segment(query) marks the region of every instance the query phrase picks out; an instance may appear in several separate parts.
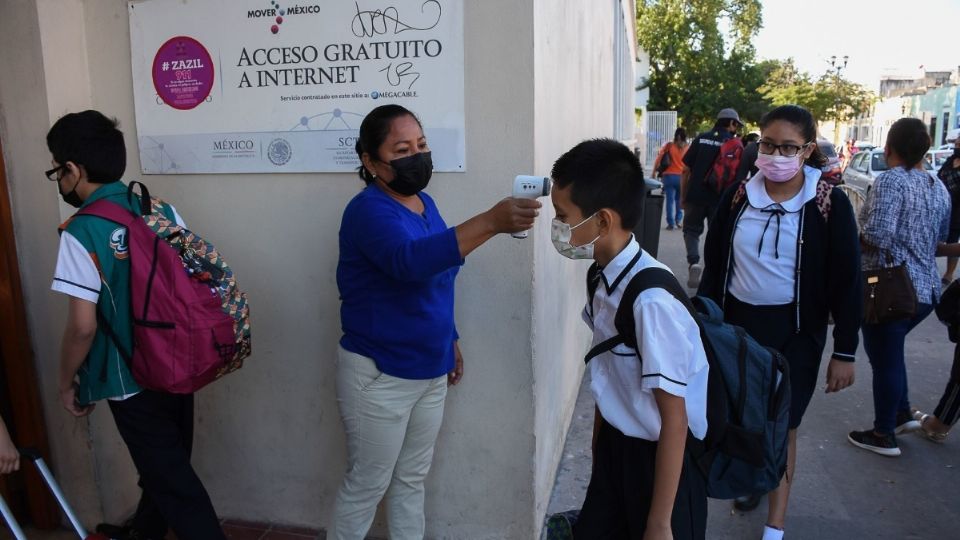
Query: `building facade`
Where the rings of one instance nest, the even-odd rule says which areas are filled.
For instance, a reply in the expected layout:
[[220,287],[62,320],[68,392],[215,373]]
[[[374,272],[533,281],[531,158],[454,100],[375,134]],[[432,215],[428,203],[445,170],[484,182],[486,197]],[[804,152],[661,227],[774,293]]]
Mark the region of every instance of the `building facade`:
[[[132,512],[138,497],[135,472],[105,405],[85,419],[75,419],[60,407],[57,395],[58,344],[68,301],[49,290],[57,249],[56,227],[72,210],[60,203],[56,185],[40,177],[50,162],[44,134],[65,113],[94,108],[118,119],[127,141],[127,180],[145,180],[153,193],[171,201],[194,229],[213,241],[230,261],[252,304],[254,353],[242,370],[198,392],[194,463],[222,517],[327,528],[345,464],[345,444],[334,392],[334,358],[340,333],[338,296],[334,278],[341,211],[363,185],[353,174],[150,175],[141,179],[132,84],[127,0],[6,0],[0,4],[0,118],[0,134],[11,217],[25,316],[22,324],[33,355],[2,362],[31,362],[54,470],[85,523],[121,520]],[[463,384],[451,389],[427,490],[427,525],[429,538],[534,538],[539,534],[580,382],[589,335],[580,320],[586,264],[559,258],[550,242],[551,204],[547,201],[528,240],[498,237],[469,256],[458,280],[456,314],[466,366]],[[590,137],[634,138],[634,4],[632,0],[449,0],[464,2],[466,173],[436,173],[429,189],[448,224],[459,223],[508,195],[515,174],[548,174],[555,158],[578,142]],[[373,532],[382,535],[384,522],[378,517]]]

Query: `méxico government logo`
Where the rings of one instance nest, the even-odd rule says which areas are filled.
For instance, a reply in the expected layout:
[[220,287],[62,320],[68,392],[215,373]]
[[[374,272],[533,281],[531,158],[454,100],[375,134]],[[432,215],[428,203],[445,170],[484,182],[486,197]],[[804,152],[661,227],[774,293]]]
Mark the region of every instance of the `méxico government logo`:
[[271,163],[277,166],[285,165],[290,159],[292,155],[292,148],[289,142],[282,138],[276,138],[271,141],[268,147],[267,156]]

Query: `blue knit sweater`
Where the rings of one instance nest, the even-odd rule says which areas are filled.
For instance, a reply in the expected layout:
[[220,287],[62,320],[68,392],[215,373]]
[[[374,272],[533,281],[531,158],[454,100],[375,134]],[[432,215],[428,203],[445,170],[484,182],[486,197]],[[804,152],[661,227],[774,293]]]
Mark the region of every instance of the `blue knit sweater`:
[[427,379],[447,374],[454,366],[453,343],[458,337],[454,321],[454,287],[456,274],[463,263],[454,229],[447,227],[432,199],[424,193],[419,194],[426,210],[422,215],[412,212],[374,185],[370,185],[350,201],[344,212],[339,233],[340,254],[337,270],[337,282],[341,298],[342,348],[373,359],[383,373],[407,379]]

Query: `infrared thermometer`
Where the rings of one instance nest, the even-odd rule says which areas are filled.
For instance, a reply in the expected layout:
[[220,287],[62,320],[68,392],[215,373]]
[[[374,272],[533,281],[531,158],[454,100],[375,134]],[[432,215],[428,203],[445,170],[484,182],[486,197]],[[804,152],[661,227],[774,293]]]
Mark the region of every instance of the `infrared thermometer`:
[[[551,181],[548,177],[524,175],[517,175],[514,180],[512,194],[512,198],[536,199],[550,194],[551,188]],[[527,238],[528,231],[521,232],[512,234],[513,237],[518,239]]]

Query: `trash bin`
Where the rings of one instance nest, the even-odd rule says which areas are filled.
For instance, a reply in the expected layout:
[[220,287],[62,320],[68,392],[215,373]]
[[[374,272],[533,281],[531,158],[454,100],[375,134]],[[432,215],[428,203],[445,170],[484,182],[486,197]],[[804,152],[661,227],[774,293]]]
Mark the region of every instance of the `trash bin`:
[[[662,183],[652,179],[645,179],[646,189],[641,216],[634,230],[634,234],[640,243],[641,248],[656,258],[658,254],[658,248],[664,202],[664,196],[662,192]],[[654,190],[660,190],[655,195]]]

